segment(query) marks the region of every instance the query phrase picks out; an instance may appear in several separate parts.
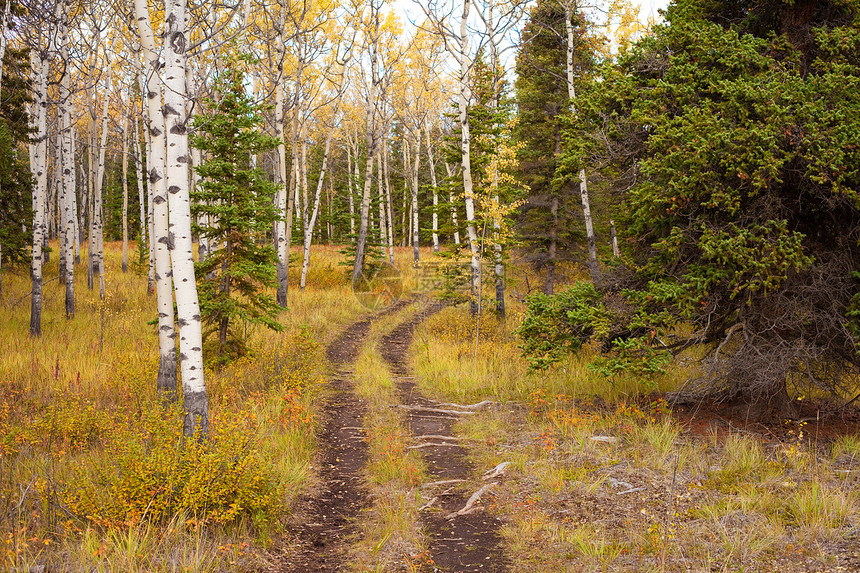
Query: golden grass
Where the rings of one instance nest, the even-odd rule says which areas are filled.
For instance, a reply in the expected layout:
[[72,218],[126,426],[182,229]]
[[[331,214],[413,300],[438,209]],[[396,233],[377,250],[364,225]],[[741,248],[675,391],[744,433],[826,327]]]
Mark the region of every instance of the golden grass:
[[[794,570],[793,566],[833,567],[835,556],[827,552],[860,524],[860,498],[855,491],[860,442],[854,436],[844,437],[831,444],[827,461],[803,436],[802,425],[790,441],[778,444],[753,435],[735,433],[696,437],[679,427],[665,401],[643,398],[643,387],[632,380],[604,380],[587,368],[589,348],[543,373],[529,372],[514,333],[523,309],[515,303],[506,323],[485,315],[476,344],[476,324],[463,307],[445,309],[420,328],[410,353],[420,386],[426,394],[461,403],[488,399],[502,402],[505,407],[482,412],[459,423],[457,431],[468,439],[477,468],[509,461],[509,477],[498,490],[497,506],[506,524],[503,531],[512,571],[534,573],[564,571],[681,571],[693,570],[746,571]],[[672,390],[690,374],[679,366],[649,382],[646,392]]]
[[[64,288],[58,284],[56,255],[45,269],[42,338],[29,337],[30,286],[28,269],[4,270],[0,330],[0,554],[0,571],[48,563],[52,571],[244,571],[257,569],[266,563],[266,546],[278,529],[276,516],[250,515],[223,525],[201,522],[199,515],[180,513],[160,523],[132,522],[108,527],[109,518],[77,516],[69,512],[69,493],[91,480],[97,497],[108,499],[114,493],[97,485],[101,475],[117,461],[109,453],[118,431],[130,431],[141,417],[155,419],[152,409],[157,407],[155,388],[158,350],[154,327],[146,323],[155,317],[155,299],[146,295],[146,276],[120,270],[121,244],[109,242],[106,247],[106,300],[87,288],[85,265],[75,267],[76,316],[70,321],[64,317]],[[277,333],[259,328],[248,328],[250,355],[219,371],[206,370],[214,444],[243,432],[241,444],[263,461],[273,491],[281,492],[272,506],[285,512],[313,477],[309,466],[315,450],[314,431],[325,367],[322,345],[363,310],[347,283],[341,256],[334,247],[316,247],[306,290],[299,292],[296,268],[291,269],[290,308],[278,316],[286,330]]]

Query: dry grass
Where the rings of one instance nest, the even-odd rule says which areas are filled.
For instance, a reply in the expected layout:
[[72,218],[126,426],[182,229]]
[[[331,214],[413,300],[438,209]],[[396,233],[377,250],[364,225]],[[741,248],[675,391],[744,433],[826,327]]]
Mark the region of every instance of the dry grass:
[[[144,432],[141,419],[172,430],[177,412],[160,412],[154,386],[158,352],[154,326],[145,324],[155,317],[155,299],[146,295],[146,277],[119,269],[121,245],[106,244],[106,299],[87,289],[85,266],[76,267],[76,317],[68,322],[64,316],[64,290],[56,280],[45,283],[42,338],[29,337],[29,276],[26,270],[4,270],[0,333],[0,570],[25,570],[34,565],[49,564],[52,571],[245,571],[266,566],[266,547],[278,530],[278,515],[247,513],[239,506],[203,521],[200,514],[179,512],[153,523],[130,514],[124,523],[118,523],[102,505],[118,492],[100,484],[118,462],[112,453],[122,432]],[[273,496],[268,511],[286,512],[312,478],[309,465],[315,450],[313,435],[325,365],[322,346],[362,309],[350,290],[337,248],[315,247],[308,288],[301,293],[291,271],[290,309],[279,316],[286,328],[282,334],[256,328],[247,330],[251,355],[218,372],[206,371],[214,444],[230,445],[254,453]],[[77,515],[74,496],[92,480],[97,515]],[[45,270],[46,280],[57,275],[56,256]]]
[[[834,442],[827,451],[804,437],[802,424],[782,443],[764,436],[741,433],[696,435],[680,426],[664,401],[643,398],[632,381],[601,379],[586,367],[588,350],[541,374],[530,373],[520,354],[513,331],[517,324],[517,306],[506,323],[485,316],[476,345],[474,322],[463,308],[449,308],[428,321],[419,332],[411,353],[423,393],[453,401],[497,400],[504,404],[460,422],[457,432],[468,438],[477,467],[490,467],[504,461],[511,462],[509,477],[498,491],[498,510],[503,516],[507,552],[513,572],[610,571],[796,571],[849,570],[850,550],[860,525],[860,497],[857,493],[858,439],[849,435]],[[678,369],[654,380],[648,390],[670,390],[688,375]]]

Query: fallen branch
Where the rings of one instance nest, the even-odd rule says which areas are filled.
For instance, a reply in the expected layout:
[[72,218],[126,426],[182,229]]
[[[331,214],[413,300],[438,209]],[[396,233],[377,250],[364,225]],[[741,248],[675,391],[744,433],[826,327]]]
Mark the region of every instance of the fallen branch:
[[419,510],[416,511],[420,512],[431,507],[438,499],[438,497],[433,497],[430,501],[423,506],[417,509]]
[[483,508],[479,506],[475,507],[475,504],[479,502],[483,495],[498,484],[496,481],[483,486],[470,497],[463,508],[456,512],[451,513],[446,516],[446,519],[450,520],[460,516],[467,515],[476,511],[483,509]]
[[443,443],[421,443],[421,444],[410,446],[406,448],[407,450],[427,448],[428,447],[461,447],[457,444]]
[[512,462],[502,462],[490,470],[484,473],[483,479],[487,480],[506,475],[506,469]]
[[472,415],[477,412],[471,411],[461,411],[442,409],[432,408],[420,406],[398,405],[399,408],[408,410],[413,411],[421,411],[433,413],[453,415]]
[[416,439],[429,440],[433,439],[446,440],[450,440],[454,441],[461,440],[463,439],[458,437],[453,436],[439,435],[421,435],[419,436],[415,436]]
[[463,479],[451,479],[447,480],[444,480],[432,482],[422,485],[423,488],[427,488],[436,486],[453,484],[456,483],[460,483],[466,481]]
[[475,410],[489,405],[496,404],[496,402],[489,400],[485,400],[483,401],[469,405],[462,405],[454,403],[438,403],[439,406],[458,408],[468,410]]

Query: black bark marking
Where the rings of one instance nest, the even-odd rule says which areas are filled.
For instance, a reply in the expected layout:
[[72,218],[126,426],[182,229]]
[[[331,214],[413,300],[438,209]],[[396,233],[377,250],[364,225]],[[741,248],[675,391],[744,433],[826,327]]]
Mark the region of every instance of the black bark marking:
[[168,192],[171,194],[175,195],[176,194],[180,191],[180,187],[178,186],[173,185],[168,188]]
[[174,52],[178,54],[184,53],[186,46],[186,41],[183,32],[177,31],[172,34],[171,41],[171,46]]

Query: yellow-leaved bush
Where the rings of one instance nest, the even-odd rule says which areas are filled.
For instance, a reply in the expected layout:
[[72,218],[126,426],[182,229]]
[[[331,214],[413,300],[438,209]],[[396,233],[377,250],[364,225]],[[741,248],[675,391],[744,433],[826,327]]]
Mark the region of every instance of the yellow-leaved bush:
[[[135,411],[109,417],[108,426],[100,431],[103,446],[82,454],[71,476],[58,488],[63,503],[76,516],[103,527],[132,526],[143,521],[163,524],[179,518],[187,525],[225,525],[243,521],[258,527],[275,524],[286,509],[293,488],[313,454],[313,427],[312,398],[322,377],[322,349],[306,332],[291,335],[282,345],[267,348],[220,371],[209,373],[211,434],[204,438],[186,439],[182,436],[181,405],[162,405],[153,394],[139,402]],[[285,461],[293,466],[285,469]]]

